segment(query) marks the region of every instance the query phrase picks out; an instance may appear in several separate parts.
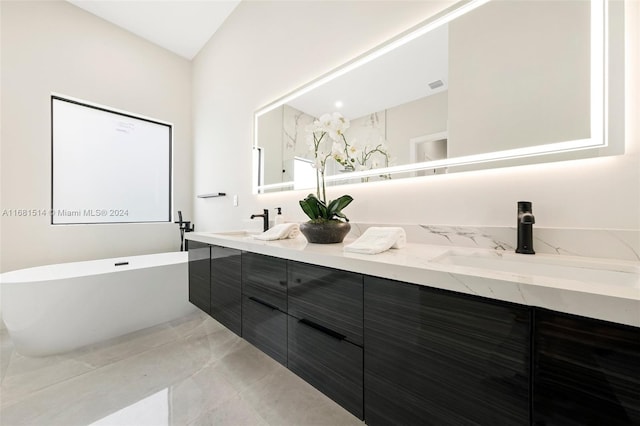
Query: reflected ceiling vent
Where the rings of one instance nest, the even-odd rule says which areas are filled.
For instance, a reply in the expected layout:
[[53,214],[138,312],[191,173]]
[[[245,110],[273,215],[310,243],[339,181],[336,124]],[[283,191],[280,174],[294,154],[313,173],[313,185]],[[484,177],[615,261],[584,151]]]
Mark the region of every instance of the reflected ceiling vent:
[[444,86],[444,84],[442,80],[436,80],[428,84],[431,90],[435,90],[436,89]]

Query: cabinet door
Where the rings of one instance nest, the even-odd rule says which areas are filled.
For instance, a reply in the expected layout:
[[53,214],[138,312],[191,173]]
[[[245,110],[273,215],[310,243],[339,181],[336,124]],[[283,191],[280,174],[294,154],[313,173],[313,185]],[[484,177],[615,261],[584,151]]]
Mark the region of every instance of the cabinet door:
[[210,299],[211,295],[210,288],[210,245],[195,241],[190,241],[188,253],[189,263],[188,267],[189,275],[189,301],[200,309],[209,314],[210,312]]
[[287,365],[287,315],[279,310],[274,306],[267,303],[255,297],[243,296],[242,321],[242,334],[243,338],[285,366]]
[[536,308],[535,317],[534,398],[534,425],[595,425],[640,425],[640,329]]
[[289,262],[288,313],[298,318],[311,321],[345,336],[346,340],[358,345],[363,346],[363,330],[362,326],[363,314],[362,275],[354,273],[318,266],[294,262]]
[[426,287],[365,276],[364,291],[365,367],[365,418],[368,425],[527,425],[530,421],[529,399],[530,339],[530,308],[476,298]]
[[308,322],[289,316],[288,349],[288,365],[289,369],[335,401],[350,412],[361,419],[363,418],[363,357],[362,348],[347,341],[340,335],[314,323]]
[[279,258],[248,252],[243,252],[242,257],[243,266],[242,267],[242,291],[244,295],[251,296],[275,306],[283,312],[287,312],[287,265],[286,260]]
[[241,251],[223,247],[211,246],[211,316],[235,333],[241,336]]

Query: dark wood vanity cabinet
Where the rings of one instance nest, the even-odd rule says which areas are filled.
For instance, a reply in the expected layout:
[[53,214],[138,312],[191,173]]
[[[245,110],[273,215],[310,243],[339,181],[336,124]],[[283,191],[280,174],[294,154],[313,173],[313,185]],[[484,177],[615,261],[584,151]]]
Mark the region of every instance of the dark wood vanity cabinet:
[[535,344],[533,394],[533,424],[539,426],[640,425],[640,328],[633,327],[536,308],[535,317]]
[[259,254],[248,252],[243,252],[242,257],[243,264],[242,275],[242,291],[244,295],[256,298],[268,305],[274,306],[282,312],[287,312],[287,262],[285,259]]
[[363,351],[362,347],[350,343],[341,336],[337,335],[330,330],[319,327],[315,324],[289,316],[288,363],[289,369],[328,396],[357,417],[363,420]]
[[287,367],[287,315],[273,306],[265,304],[258,299],[253,297],[243,296],[243,315],[242,328],[243,338],[268,355],[283,365]]
[[207,244],[196,241],[190,240],[188,246],[189,265],[188,269],[189,281],[189,301],[237,334],[241,335],[241,251]]
[[210,269],[210,245],[196,241],[189,241],[188,257],[189,301],[204,312],[210,314],[211,293],[210,278],[211,274]]
[[249,252],[243,252],[242,257],[243,266],[242,271],[243,313],[242,332],[245,339],[283,365],[287,366],[287,261],[283,259]]
[[360,274],[314,265],[295,262],[289,262],[288,282],[289,280],[288,298],[289,304],[288,313],[296,318],[311,321],[321,326],[343,335],[346,340],[359,346],[363,346],[363,278]]
[[363,396],[363,322],[362,275],[318,266],[294,262],[289,262],[289,283],[288,298],[289,318],[288,341],[288,368],[331,398],[360,419],[364,417]]
[[364,322],[365,352],[364,362],[365,416],[368,425],[526,425],[530,423],[530,343],[531,309],[527,307],[484,299],[380,278],[364,277]]
[[241,272],[241,251],[229,248],[216,246],[211,246],[211,256],[210,267],[211,273],[210,286],[211,290],[210,299],[210,315],[215,319],[235,333],[241,335],[242,331],[241,326],[242,319]]
[[285,366],[371,426],[390,425],[506,425],[563,426],[640,425],[640,329],[577,316],[375,277],[190,241],[189,246],[189,300],[204,311]]

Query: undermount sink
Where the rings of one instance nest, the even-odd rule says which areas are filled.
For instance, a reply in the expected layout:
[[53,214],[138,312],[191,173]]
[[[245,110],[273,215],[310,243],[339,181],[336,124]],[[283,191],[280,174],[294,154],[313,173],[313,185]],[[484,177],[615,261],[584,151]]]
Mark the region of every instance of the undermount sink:
[[540,276],[603,284],[618,285],[629,287],[640,287],[640,268],[636,263],[620,261],[611,261],[596,259],[583,259],[575,257],[547,255],[525,255],[499,251],[469,252],[452,250],[432,260],[437,263],[453,265],[532,276]]

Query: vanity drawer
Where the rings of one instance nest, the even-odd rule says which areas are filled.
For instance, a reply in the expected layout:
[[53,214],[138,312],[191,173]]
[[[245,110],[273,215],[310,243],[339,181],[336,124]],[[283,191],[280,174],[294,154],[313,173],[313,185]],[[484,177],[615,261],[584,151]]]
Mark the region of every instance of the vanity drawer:
[[288,368],[353,414],[363,420],[363,349],[320,327],[315,324],[305,322],[289,316],[288,353]]
[[243,294],[247,296],[254,297],[276,307],[283,312],[287,312],[287,265],[286,260],[270,256],[248,252],[243,252],[242,257],[242,272]]
[[243,338],[268,355],[285,366],[287,365],[287,315],[276,308],[254,297],[243,296],[242,313],[242,334]]
[[534,425],[558,425],[567,426],[590,425],[640,425],[640,328],[536,308],[535,314],[534,338],[533,389]]
[[365,410],[368,425],[528,425],[530,416],[529,393],[530,389],[531,311],[528,307],[374,277],[365,277],[365,330],[366,336],[365,365]]
[[289,262],[288,283],[288,314],[298,318],[311,321],[344,336],[347,341],[362,346],[363,342],[363,278],[360,274],[295,262]]
[[189,245],[188,254],[189,262],[188,266],[189,282],[189,301],[196,306],[205,312],[210,314],[210,299],[211,295],[210,280],[210,245],[192,240]]
[[210,315],[235,333],[241,336],[241,251],[229,248],[216,246],[211,246],[211,257],[210,266],[211,270],[210,285]]

